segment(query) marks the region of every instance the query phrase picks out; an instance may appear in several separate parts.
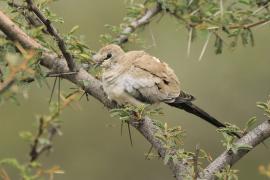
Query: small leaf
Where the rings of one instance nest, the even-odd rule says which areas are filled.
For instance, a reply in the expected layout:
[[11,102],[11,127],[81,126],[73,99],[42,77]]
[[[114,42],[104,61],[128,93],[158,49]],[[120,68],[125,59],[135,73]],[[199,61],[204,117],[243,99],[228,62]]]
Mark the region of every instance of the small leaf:
[[236,144],[237,151],[238,150],[251,150],[253,147],[251,145],[245,144]]
[[257,105],[257,107],[263,110],[264,110],[268,109],[268,105],[266,103],[262,102],[258,102]]
[[167,165],[171,157],[170,153],[166,153],[164,159],[164,165]]
[[72,34],[79,29],[79,26],[77,25],[73,27],[68,34],[70,34],[68,35]]
[[25,132],[20,132],[19,135],[23,140],[27,141],[31,141],[33,137],[33,134],[32,133],[28,131],[23,131]]
[[245,126],[247,129],[254,125],[255,124],[257,120],[256,116],[255,116],[251,118],[250,118],[246,124]]

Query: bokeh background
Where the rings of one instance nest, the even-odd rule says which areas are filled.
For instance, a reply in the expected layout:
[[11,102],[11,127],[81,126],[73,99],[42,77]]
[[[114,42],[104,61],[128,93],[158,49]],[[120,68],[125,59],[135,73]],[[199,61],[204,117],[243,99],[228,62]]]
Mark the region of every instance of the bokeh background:
[[[243,127],[245,123],[250,117],[257,115],[260,123],[264,118],[261,111],[256,108],[256,101],[265,101],[270,93],[269,29],[269,25],[254,30],[256,43],[255,47],[239,47],[234,50],[227,50],[221,55],[215,55],[211,42],[202,60],[197,61],[206,37],[200,38],[192,44],[191,56],[187,58],[187,34],[184,28],[172,17],[164,16],[161,21],[154,20],[151,24],[139,32],[140,37],[144,40],[149,47],[146,51],[167,62],[173,67],[181,82],[184,90],[192,94],[197,98],[196,103],[223,122],[231,122]],[[174,179],[168,167],[163,165],[162,160],[146,160],[144,155],[150,147],[149,143],[133,129],[132,132],[134,147],[130,146],[127,129],[124,130],[124,135],[120,137],[120,120],[111,117],[106,108],[95,99],[91,98],[89,102],[84,99],[80,102],[81,110],[66,109],[61,118],[64,122],[62,127],[63,136],[55,138],[53,153],[42,156],[41,160],[45,166],[59,165],[65,171],[64,175],[54,177],[58,180],[91,179],[140,180],[155,180]],[[67,32],[75,25],[79,25],[80,29],[78,33],[84,35],[87,43],[92,49],[96,50],[100,48],[100,35],[109,31],[104,26],[104,24],[118,25],[124,16],[126,4],[124,0],[61,0],[53,4],[52,8],[56,14],[64,18],[65,23],[58,26],[61,32]],[[46,114],[48,110],[48,101],[51,89],[45,88],[39,88],[33,83],[30,90],[29,99],[20,98],[20,105],[6,103],[0,107],[0,159],[7,157],[16,157],[22,162],[27,160],[28,156],[29,146],[19,138],[18,132],[26,130],[35,130],[35,115],[40,114]],[[221,135],[216,132],[215,128],[198,118],[176,109],[163,105],[164,116],[158,117],[161,121],[166,122],[171,126],[180,125],[187,131],[184,147],[188,150],[193,150],[197,144],[211,154],[214,158],[224,150],[220,141]],[[270,163],[270,151],[261,144],[233,167],[239,170],[239,179],[266,179],[258,173],[258,165]],[[65,82],[64,91],[68,92],[73,85]],[[138,46],[129,46],[129,49],[143,49]],[[270,144],[269,139],[266,144]]]

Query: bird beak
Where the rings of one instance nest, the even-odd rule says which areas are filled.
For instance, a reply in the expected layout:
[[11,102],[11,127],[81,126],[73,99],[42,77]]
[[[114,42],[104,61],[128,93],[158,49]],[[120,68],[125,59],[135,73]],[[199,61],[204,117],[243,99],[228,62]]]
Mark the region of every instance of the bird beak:
[[101,59],[100,55],[96,54],[92,56],[93,59],[95,63],[94,67],[99,67],[103,62],[102,57]]

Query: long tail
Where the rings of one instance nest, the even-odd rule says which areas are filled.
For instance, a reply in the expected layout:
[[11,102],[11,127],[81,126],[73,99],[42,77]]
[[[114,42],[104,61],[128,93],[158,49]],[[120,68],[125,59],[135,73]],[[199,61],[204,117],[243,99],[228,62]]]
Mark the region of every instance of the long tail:
[[[168,105],[178,108],[190,113],[199,117],[211,124],[218,128],[222,128],[227,126],[226,125],[222,123],[197,106],[192,103],[193,102],[188,101],[186,102],[180,102],[168,103]],[[242,137],[239,134],[232,132],[232,135],[234,135],[239,138]]]

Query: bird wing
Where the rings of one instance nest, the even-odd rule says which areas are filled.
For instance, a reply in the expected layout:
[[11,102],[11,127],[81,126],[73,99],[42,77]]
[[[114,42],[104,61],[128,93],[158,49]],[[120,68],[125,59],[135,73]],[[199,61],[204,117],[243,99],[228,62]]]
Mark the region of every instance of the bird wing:
[[[126,56],[130,60],[128,60],[130,64],[126,74],[129,76],[128,81],[129,86],[137,90],[136,94],[137,98],[142,99],[146,101],[154,103],[155,102],[173,102],[175,98],[177,98],[180,94],[180,84],[176,76],[173,71],[166,63],[162,62],[156,58],[145,53],[140,53],[140,57],[138,51],[137,53],[133,51],[134,52],[127,53]],[[134,92],[129,87],[130,91],[127,92]]]

